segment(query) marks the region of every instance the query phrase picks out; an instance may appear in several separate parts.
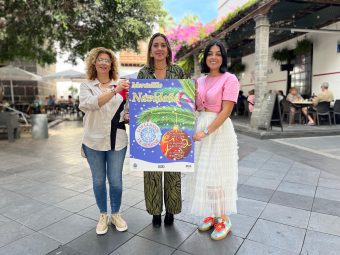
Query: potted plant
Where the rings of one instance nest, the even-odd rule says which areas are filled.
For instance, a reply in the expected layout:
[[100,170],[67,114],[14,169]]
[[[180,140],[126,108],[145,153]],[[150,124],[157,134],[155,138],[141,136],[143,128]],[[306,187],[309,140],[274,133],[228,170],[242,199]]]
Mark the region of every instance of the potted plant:
[[281,64],[284,62],[286,62],[290,59],[291,55],[291,51],[287,48],[281,48],[283,49],[278,49],[273,52],[272,55],[272,59],[277,62],[279,62]]
[[238,62],[231,64],[231,66],[229,68],[230,71],[235,74],[238,75],[245,71],[246,67],[246,65],[242,63]]
[[294,50],[295,55],[302,55],[307,54],[311,52],[313,46],[313,42],[310,40],[306,38],[305,39],[298,41],[297,40],[296,47]]
[[295,65],[291,64],[291,60],[295,58],[294,52],[293,51],[288,49],[289,48],[281,48],[283,49],[278,49],[273,52],[272,55],[272,59],[277,62],[281,64],[281,71],[292,71],[294,66]]

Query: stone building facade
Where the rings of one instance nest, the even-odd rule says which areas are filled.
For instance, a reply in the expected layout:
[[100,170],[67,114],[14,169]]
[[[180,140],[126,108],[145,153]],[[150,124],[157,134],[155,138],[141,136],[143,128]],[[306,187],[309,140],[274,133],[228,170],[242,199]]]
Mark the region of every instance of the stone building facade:
[[[56,95],[56,83],[52,81],[44,82],[46,81],[29,81],[31,80],[23,81],[17,81],[13,78],[13,83],[14,99],[16,104],[28,103],[32,102],[37,94],[41,100],[50,95]],[[10,64],[14,66],[35,74],[42,76],[55,72],[55,65],[50,65],[43,67],[33,62],[21,61],[16,61],[4,64],[0,64],[0,67]],[[4,91],[3,100],[9,101],[10,103],[11,99],[10,80],[2,80],[0,76],[0,85]]]

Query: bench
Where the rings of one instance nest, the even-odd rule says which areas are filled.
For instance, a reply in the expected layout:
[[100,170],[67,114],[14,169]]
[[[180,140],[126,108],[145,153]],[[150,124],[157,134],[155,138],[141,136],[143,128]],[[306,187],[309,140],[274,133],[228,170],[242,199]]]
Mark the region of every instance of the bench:
[[16,113],[10,112],[0,112],[0,132],[4,133],[8,133],[7,134],[9,142],[13,142],[16,140],[14,139],[20,138],[20,125],[18,121],[18,116]]

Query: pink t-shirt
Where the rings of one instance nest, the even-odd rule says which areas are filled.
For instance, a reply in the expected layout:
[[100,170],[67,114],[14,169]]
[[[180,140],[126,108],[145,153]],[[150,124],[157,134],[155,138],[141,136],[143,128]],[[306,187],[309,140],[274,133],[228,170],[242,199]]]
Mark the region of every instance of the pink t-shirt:
[[249,95],[247,99],[248,102],[249,112],[253,112],[254,108],[255,100],[255,95]]
[[198,112],[205,108],[210,111],[218,113],[222,110],[222,101],[225,100],[232,101],[236,103],[238,97],[240,85],[238,80],[235,75],[227,72],[215,77],[207,76],[203,76],[197,79],[197,83],[198,89],[197,87],[196,105]]

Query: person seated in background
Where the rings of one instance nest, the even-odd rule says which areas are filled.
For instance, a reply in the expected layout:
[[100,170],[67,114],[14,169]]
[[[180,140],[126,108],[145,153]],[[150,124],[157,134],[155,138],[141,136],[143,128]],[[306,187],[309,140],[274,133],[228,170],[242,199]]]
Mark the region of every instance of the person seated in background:
[[280,103],[282,100],[283,99],[287,98],[286,97],[283,92],[284,91],[280,90],[277,92],[278,100]]
[[74,104],[73,97],[70,95],[69,94],[67,103],[69,106],[73,106]]
[[34,113],[32,114],[40,114],[41,112],[42,105],[42,101],[40,99],[38,95],[36,95],[34,101],[33,99],[32,105],[31,103],[27,109],[26,113],[30,114]]
[[315,107],[321,102],[332,102],[334,100],[334,96],[332,92],[328,90],[329,86],[329,83],[327,82],[323,82],[321,86],[321,91],[316,97],[312,98],[313,106]]
[[45,107],[46,107],[46,111],[53,111],[55,106],[55,102],[52,96],[53,95],[49,95],[46,100]]
[[244,113],[245,108],[244,104],[244,100],[246,100],[246,98],[243,94],[243,91],[241,90],[240,89],[238,97],[237,102],[234,107],[233,110],[233,114],[236,115],[243,115]]
[[50,97],[46,96],[43,103],[43,107],[46,109],[48,105],[48,102],[49,98]]
[[59,104],[67,102],[66,101],[64,98],[64,96],[60,96],[59,103],[58,101]]
[[4,102],[3,101],[4,93],[4,86],[3,88],[2,84],[0,84],[0,103]]
[[10,107],[10,103],[4,99],[0,101],[0,112],[4,112],[11,111],[6,107]]
[[57,101],[57,99],[55,95],[52,95],[53,106],[54,104],[55,106],[58,102]]
[[60,99],[59,100],[55,100],[55,108],[58,113],[62,112],[62,111],[66,110],[67,106],[67,102],[68,104],[67,100],[65,100],[64,96],[60,96]]
[[[301,109],[301,111],[303,114],[308,120],[307,126],[308,125],[315,125],[315,123],[311,116],[308,115],[308,111],[307,107],[303,107],[295,105],[294,103],[303,101],[303,100],[302,96],[298,93],[298,91],[295,87],[291,87],[293,88],[290,88],[289,93],[287,96],[286,100],[290,102],[291,104],[290,111],[290,115],[293,116],[295,115],[296,110]],[[294,119],[292,118],[290,118],[289,124],[293,124]]]
[[247,100],[250,114],[251,113],[252,113],[254,109],[255,99],[255,90],[253,89],[249,91],[248,90],[248,95]]
[[315,105],[314,104],[315,101],[317,101],[317,97],[316,95],[312,95],[311,100],[313,104],[308,107],[308,112],[312,114],[314,122],[316,121],[316,115],[315,117],[316,110],[317,110]]
[[49,95],[47,102],[47,104],[49,107],[53,107],[55,103],[53,98],[52,95]]

